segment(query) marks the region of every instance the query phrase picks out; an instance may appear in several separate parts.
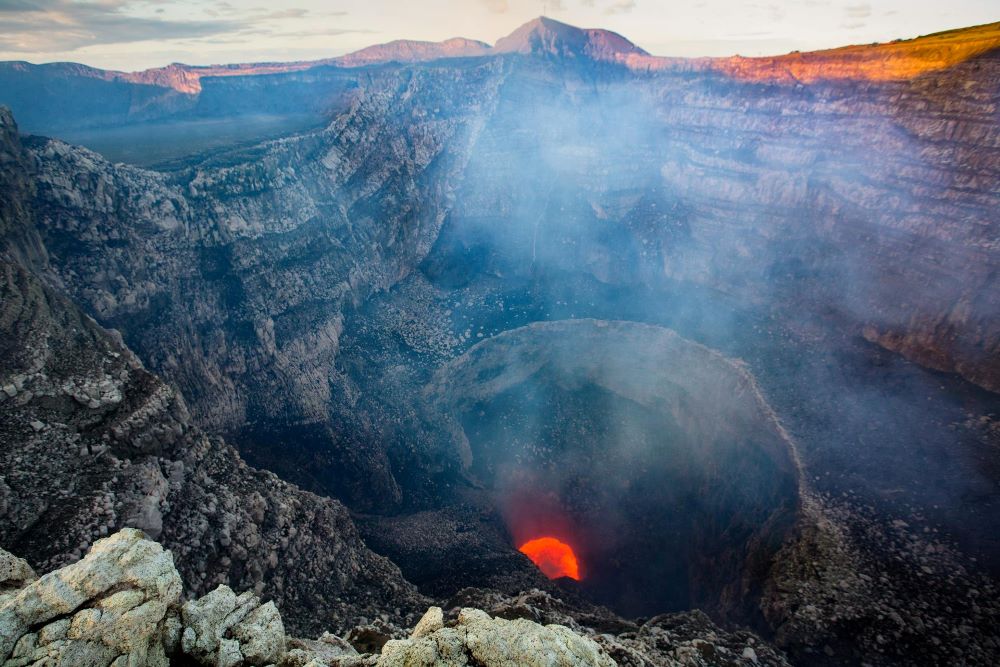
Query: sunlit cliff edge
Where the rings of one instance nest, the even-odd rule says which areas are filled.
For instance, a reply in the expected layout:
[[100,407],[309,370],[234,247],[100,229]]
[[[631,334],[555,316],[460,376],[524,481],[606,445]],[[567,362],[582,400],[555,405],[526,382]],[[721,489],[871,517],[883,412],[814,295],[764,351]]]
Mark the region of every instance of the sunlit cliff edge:
[[717,72],[737,79],[796,84],[828,80],[859,80],[882,81],[907,80],[929,72],[948,68],[1000,47],[1000,22],[958,29],[892,42],[849,46],[813,52],[795,52],[779,56],[699,58],[666,57],[651,55],[622,36],[607,30],[578,28],[541,16],[522,26],[492,47],[482,42],[458,37],[439,42],[400,40],[375,45],[341,56],[312,61],[272,62],[195,66],[178,63],[137,72],[103,70],[74,63],[56,63],[37,65],[23,62],[0,63],[0,69],[27,71],[36,68],[60,70],[68,75],[168,88],[183,94],[196,95],[202,90],[201,79],[208,77],[255,76],[308,70],[317,67],[360,67],[396,62],[424,62],[450,58],[476,58],[515,54],[554,57],[586,58],[596,62],[620,64],[634,71]]
[[823,80],[856,80],[887,81],[908,80],[929,72],[946,69],[1000,47],[1000,22],[948,31],[906,40],[899,40],[888,43],[850,46],[813,52],[795,52],[780,56],[709,58],[692,60],[633,56],[624,59],[629,68],[655,70],[691,67],[695,69],[714,70],[742,80],[756,80],[786,83],[811,83]]

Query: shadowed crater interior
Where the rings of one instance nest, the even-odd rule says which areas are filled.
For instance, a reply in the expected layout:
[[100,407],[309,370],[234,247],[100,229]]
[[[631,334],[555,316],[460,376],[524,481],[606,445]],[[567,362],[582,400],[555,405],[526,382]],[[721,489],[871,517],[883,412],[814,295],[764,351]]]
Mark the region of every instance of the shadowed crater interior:
[[666,329],[637,323],[575,320],[532,324],[485,340],[442,368],[424,391],[429,403],[444,414],[469,477],[491,491],[514,548],[539,537],[552,537],[571,546],[578,560],[582,593],[627,615],[641,615],[699,606],[722,616],[750,620],[771,559],[795,525],[799,509],[799,476],[795,453],[745,367]]

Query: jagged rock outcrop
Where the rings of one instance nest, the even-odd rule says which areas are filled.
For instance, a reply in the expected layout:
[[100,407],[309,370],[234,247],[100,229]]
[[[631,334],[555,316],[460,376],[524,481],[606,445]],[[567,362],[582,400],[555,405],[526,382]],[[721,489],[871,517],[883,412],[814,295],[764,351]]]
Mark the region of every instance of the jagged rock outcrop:
[[599,607],[582,609],[540,590],[532,590],[511,596],[480,589],[465,589],[448,602],[456,610],[466,607],[483,609],[489,617],[511,620],[523,619],[542,626],[559,625],[592,639],[620,667],[647,667],[653,665],[699,667],[760,664],[775,667],[783,667],[789,664],[784,655],[759,637],[746,630],[724,631],[716,625],[703,613],[698,611],[660,615],[638,622],[624,620]]
[[[613,667],[616,663],[592,640],[580,636],[564,626],[553,625],[543,626],[523,619],[509,620],[491,617],[481,610],[463,609],[459,614],[455,626],[431,630],[427,625],[440,625],[431,621],[423,627],[418,626],[411,639],[390,641],[384,646],[377,664],[381,667],[396,667],[444,665],[483,665],[487,667],[502,667],[510,665],[569,667],[575,665],[594,667]],[[427,612],[436,616],[440,609]]]
[[135,665],[166,666],[171,644],[176,643],[179,625],[171,610],[180,598],[182,585],[170,555],[157,544],[144,539],[139,531],[127,530],[110,538],[98,541],[84,559],[33,581],[0,602],[0,657],[6,665]]
[[[491,614],[472,608],[455,609],[447,622],[440,607],[430,607],[406,639],[389,639],[371,652],[359,653],[345,640],[325,632],[317,641],[285,637],[281,616],[273,602],[264,603],[249,591],[238,595],[224,585],[200,598],[181,603],[182,585],[170,553],[135,529],[127,529],[96,542],[84,559],[35,579],[23,561],[0,549],[0,584],[11,591],[0,595],[0,660],[9,667],[119,667],[123,665],[166,666],[182,659],[211,667],[244,667],[272,665],[283,667],[392,667],[397,666],[534,665],[554,667],[615,666],[609,651],[627,654],[634,661],[616,664],[706,665],[743,664],[787,665],[781,656],[748,634],[734,640],[748,642],[739,657],[721,643],[731,640],[701,615],[666,617],[647,623],[636,637],[593,634],[567,615],[562,617],[576,629],[552,622],[543,625],[523,617],[502,617],[506,610],[521,614],[537,605],[553,609],[562,603],[536,591]],[[674,646],[679,627],[697,623],[704,637]],[[670,626],[676,633],[653,629]]]
[[[48,665],[71,667],[92,667],[130,665],[165,666],[182,654],[209,667],[230,667],[274,664],[286,654],[282,621],[273,602],[263,603],[249,591],[238,596],[224,585],[202,598],[181,605],[182,584],[170,553],[135,529],[126,529],[98,541],[83,559],[34,580],[3,582],[6,587],[16,582],[20,588],[0,598],[0,659],[7,666]],[[0,563],[15,558],[0,549]]]
[[[25,555],[34,567],[43,572],[79,560],[95,541],[124,527],[139,527],[172,549],[190,595],[204,594],[223,583],[269,596],[284,607],[288,626],[297,632],[346,627],[389,610],[400,623],[426,604],[394,566],[365,547],[343,505],[300,490],[270,474],[251,469],[223,440],[207,436],[192,424],[184,401],[175,390],[148,372],[117,335],[102,328],[38,276],[52,277],[45,254],[38,249],[33,221],[23,203],[31,188],[2,187],[4,223],[8,229],[0,262],[0,429],[0,544]],[[24,159],[16,138],[7,134],[6,155]]]
[[263,604],[249,591],[238,596],[227,586],[221,585],[216,589],[199,599],[186,602],[181,611],[184,628],[181,638],[181,648],[184,654],[194,657],[206,665],[230,665],[234,664],[263,665],[275,663],[285,652],[285,634],[280,615],[273,602]]
[[26,561],[7,552],[1,552],[0,557],[0,596],[4,596],[20,588],[29,582],[37,578],[33,570]]

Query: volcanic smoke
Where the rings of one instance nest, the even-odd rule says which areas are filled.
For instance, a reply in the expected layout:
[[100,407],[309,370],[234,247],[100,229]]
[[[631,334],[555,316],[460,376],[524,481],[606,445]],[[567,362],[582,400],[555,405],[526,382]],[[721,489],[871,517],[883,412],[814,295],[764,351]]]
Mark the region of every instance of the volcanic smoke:
[[542,537],[528,541],[519,547],[519,551],[527,555],[548,578],[553,579],[564,577],[580,580],[577,557],[570,546],[553,537]]

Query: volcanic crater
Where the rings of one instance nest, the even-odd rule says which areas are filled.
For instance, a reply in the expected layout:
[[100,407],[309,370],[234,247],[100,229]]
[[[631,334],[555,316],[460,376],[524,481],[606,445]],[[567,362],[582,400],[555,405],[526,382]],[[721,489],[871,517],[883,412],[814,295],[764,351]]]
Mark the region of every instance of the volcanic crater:
[[[423,391],[429,404],[444,415],[467,477],[492,503],[514,548],[543,537],[569,544],[579,562],[579,593],[631,616],[696,607],[743,619],[752,615],[770,560],[797,523],[801,482],[794,448],[761,395],[751,374],[740,364],[664,328],[631,322],[574,320],[531,324],[485,340],[441,368]],[[460,557],[450,565],[459,572],[465,566]]]
[[[573,612],[559,621],[639,638],[700,619],[698,611],[655,622],[661,612],[702,609],[729,627],[749,625],[804,664],[892,664],[887,655],[939,664],[996,664],[1000,564],[998,256],[1000,23],[898,44],[777,58],[679,62],[650,56],[614,35],[538,20],[492,50],[473,42],[387,46],[338,61],[221,75],[206,68],[147,73],[143,80],[177,80],[142,115],[106,117],[109,101],[143,93],[118,74],[15,65],[0,70],[0,91],[37,136],[26,136],[0,107],[0,226],[4,236],[6,354],[0,354],[0,539],[45,571],[79,558],[98,537],[126,526],[143,528],[172,551],[192,599],[223,583],[271,597],[295,632],[345,631],[375,618],[410,628],[432,599],[445,607],[497,608],[490,596],[524,596],[503,613],[541,615],[557,599]],[[169,147],[155,170],[114,162],[56,139],[66,128],[104,128],[121,143],[157,118],[173,118],[151,137]],[[219,148],[173,140],[204,124],[242,125],[252,142]],[[277,140],[267,118],[253,130],[242,110],[294,114]],[[65,75],[102,90],[100,103],[47,83]]]

